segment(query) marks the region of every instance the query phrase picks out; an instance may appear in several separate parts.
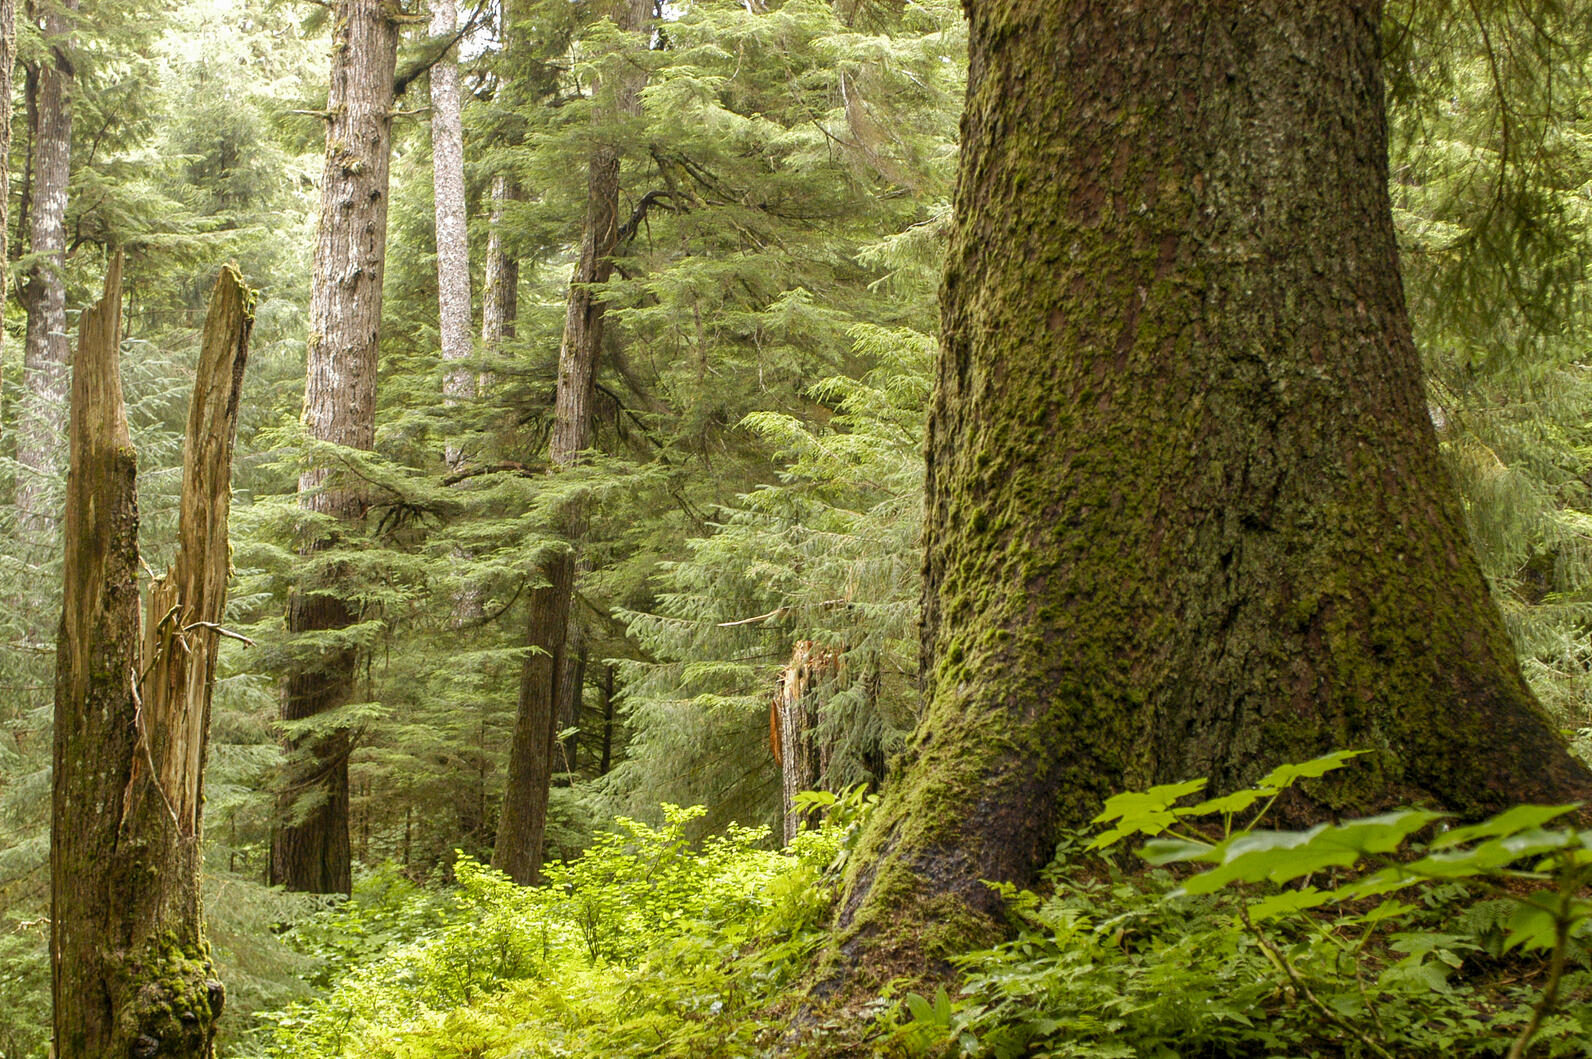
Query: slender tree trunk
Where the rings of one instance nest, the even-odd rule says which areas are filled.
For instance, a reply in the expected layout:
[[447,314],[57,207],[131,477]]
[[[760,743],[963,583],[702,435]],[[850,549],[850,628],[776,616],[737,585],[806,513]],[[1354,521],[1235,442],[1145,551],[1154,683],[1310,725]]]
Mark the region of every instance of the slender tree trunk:
[[1342,780],[1312,787],[1315,806],[1354,812],[1413,797],[1472,814],[1513,802],[1584,799],[1591,776],[1571,759],[1526,687],[1464,531],[1459,504],[1439,461],[1402,292],[1389,202],[1377,2],[1138,3],[969,0],[972,56],[953,235],[942,298],[943,336],[929,438],[923,647],[927,706],[907,760],[853,860],[840,922],[847,959],[889,973],[986,929],[998,898],[984,880],[1027,883],[1052,854],[1059,829],[1087,822],[1105,796],[1124,787],[1203,775],[1230,789],[1278,763],[1341,748],[1373,748]]
[[[493,864],[522,885],[539,881],[548,791],[553,770],[552,753],[560,691],[557,678],[564,666],[578,548],[585,531],[586,513],[578,502],[563,511],[563,532],[571,546],[543,566],[545,584],[534,590],[528,607],[528,653],[522,672],[517,718]],[[588,199],[579,254],[572,279],[559,358],[549,456],[554,473],[572,466],[591,443],[596,372],[604,326],[603,304],[597,298],[612,272],[612,254],[617,242],[620,144],[602,138],[593,151],[588,170]],[[618,64],[610,77],[611,109],[595,118],[602,125],[636,112],[643,80],[637,64]],[[621,29],[637,34],[648,26],[652,11],[652,0],[617,0],[613,16]],[[611,129],[598,128],[598,137],[612,136]]]
[[[566,551],[543,567],[546,584],[532,592],[527,617],[533,647],[523,661],[505,791],[493,853],[493,865],[524,886],[539,883],[546,813],[553,767],[555,680],[563,659],[563,631],[567,626],[567,610],[558,610],[559,600],[567,600],[572,587],[573,563]],[[544,630],[557,630],[558,636],[542,636],[542,643],[534,640]]]
[[503,239],[505,204],[519,199],[519,192],[506,175],[500,174],[493,179],[486,252],[483,297],[483,346],[488,354],[501,354],[504,342],[515,338],[519,261],[506,252]]
[[[441,353],[444,366],[443,394],[447,405],[474,397],[477,387],[474,373],[462,364],[472,353],[470,276],[465,201],[463,139],[457,53],[452,50],[430,69],[434,195]],[[430,32],[433,37],[454,34],[456,27],[455,0],[430,0]],[[449,469],[456,471],[463,467],[464,453],[459,445],[450,441],[444,453]]]
[[24,391],[17,432],[17,458],[20,475],[16,492],[21,531],[38,549],[50,550],[59,521],[53,484],[60,473],[67,411],[69,340],[66,330],[64,274],[66,237],[65,224],[70,168],[72,61],[72,26],[79,0],[59,0],[43,6],[41,25],[46,54],[34,63],[28,82],[34,94],[28,105],[32,160],[29,250],[37,259],[24,278],[20,295],[27,314],[24,356]]
[[[505,211],[507,204],[522,197],[518,188],[507,175],[500,174],[493,178],[483,278],[482,339],[484,353],[489,356],[502,355],[506,343],[515,339],[518,304],[519,261],[506,250],[504,241]],[[489,373],[483,377],[483,385],[490,387],[492,378]]]
[[[312,283],[304,419],[310,439],[368,451],[374,444],[376,375],[384,268],[393,95],[398,34],[392,5],[384,0],[341,0],[335,13],[325,166]],[[331,735],[288,739],[289,766],[281,807],[283,818],[273,836],[272,879],[291,890],[332,893],[350,890],[348,758],[351,739],[344,728]],[[318,716],[348,703],[354,684],[358,648],[349,642],[327,648],[287,678],[282,715],[287,722]],[[335,570],[317,583],[300,586],[289,602],[288,627],[291,634],[344,629],[358,620],[357,607],[341,592]],[[301,507],[352,525],[362,520],[367,505],[360,490],[330,479],[328,467],[319,464],[304,472],[298,485]],[[335,535],[310,541],[306,550],[312,554],[337,544]]]
[[54,1055],[61,1059],[101,1059],[106,1056],[208,1057],[224,998],[203,934],[200,892],[203,775],[213,686],[229,567],[228,523],[231,464],[253,299],[234,270],[225,270],[210,301],[188,422],[176,558],[168,574],[152,583],[140,650],[135,460],[124,411],[118,366],[121,295],[119,258],[107,275],[105,296],[84,318],[74,373],[63,617],[58,641],[51,862]]
[[614,667],[610,665],[605,667],[603,686],[603,725],[602,740],[598,774],[605,775],[610,771],[613,736],[614,704]]
[[[507,204],[520,198],[520,189],[508,173],[498,173],[492,180],[484,273],[482,331],[484,351],[490,355],[501,354],[504,341],[515,338],[519,273],[518,260],[506,251],[504,242],[505,210]],[[499,96],[511,106],[516,102],[514,59],[518,50],[519,31],[516,24],[516,3],[512,0],[499,0],[500,32],[500,51],[498,60]]]
[[[564,663],[557,678],[558,700],[556,704],[555,731],[561,732],[578,729],[580,725],[587,660],[586,628],[580,620],[571,616],[565,646]],[[572,775],[578,767],[579,731],[561,740],[562,761],[556,763]],[[576,582],[588,569],[585,563],[579,563],[576,572]]]
[[[463,138],[457,52],[452,48],[429,70],[432,123],[434,225],[437,259],[439,325],[445,406],[452,406],[476,397],[478,376],[464,364],[472,354],[472,308],[465,194]],[[477,585],[466,582],[456,593],[453,603],[453,624],[457,628],[482,617],[482,596]],[[454,0],[430,0],[430,34],[435,37],[452,36],[456,29],[457,14]],[[444,442],[444,460],[451,473],[464,469],[467,453],[454,434]],[[454,553],[462,563],[471,557],[461,548]]]
[[[14,63],[16,49],[15,0],[0,0],[0,97],[8,104],[0,108],[0,159],[10,159],[12,144],[12,107]],[[4,308],[9,300],[9,239],[11,218],[9,213],[10,193],[10,165],[0,165],[0,345],[4,339]]]
[[820,691],[839,677],[841,664],[840,654],[808,639],[795,643],[790,660],[782,674],[771,708],[771,742],[776,763],[781,768],[783,840],[788,847],[803,825],[794,803],[795,796],[804,791],[824,788],[829,769],[829,746],[818,737]]

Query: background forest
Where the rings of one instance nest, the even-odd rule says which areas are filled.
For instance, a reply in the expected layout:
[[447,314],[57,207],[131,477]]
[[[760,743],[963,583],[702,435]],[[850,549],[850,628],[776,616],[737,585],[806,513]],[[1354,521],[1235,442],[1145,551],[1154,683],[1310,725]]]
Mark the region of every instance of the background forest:
[[[224,641],[211,735],[204,876],[210,942],[229,996],[220,1054],[343,1054],[407,1018],[457,1049],[380,1054],[479,1054],[443,1012],[480,1003],[564,943],[589,964],[636,967],[631,992],[675,988],[639,938],[675,943],[700,995],[730,996],[728,960],[745,938],[673,930],[677,920],[764,925],[783,941],[762,969],[813,948],[822,911],[801,896],[848,846],[866,786],[882,782],[917,715],[924,430],[967,59],[967,28],[951,0],[665,0],[626,34],[616,5],[538,0],[461,5],[451,31],[430,7],[401,17],[373,446],[341,445],[315,435],[303,412],[335,6],[243,0],[43,0],[17,12],[0,446],[0,1022],[0,1058],[45,1055],[49,1022],[49,828],[54,639],[60,611],[64,398],[23,354],[50,329],[40,288],[57,283],[71,335],[118,249],[126,254],[122,371],[139,466],[142,554],[154,570],[171,560],[185,408],[207,292],[219,265],[232,260],[258,293],[233,480],[231,588]],[[1552,5],[1435,13],[1398,3],[1387,13],[1394,206],[1432,415],[1479,554],[1531,685],[1583,758],[1592,755],[1592,376],[1588,376],[1587,233],[1592,227],[1592,24]],[[522,890],[492,872],[516,727],[537,665],[536,601],[557,561],[573,569],[542,848],[528,874],[558,885]],[[329,811],[329,759],[346,759],[351,902],[273,869],[273,835]],[[586,457],[561,463],[552,428],[574,276],[602,320]],[[438,71],[455,67],[462,119],[463,230],[443,230],[436,127]],[[62,264],[39,241],[41,159],[64,146],[46,94],[69,67]],[[283,719],[284,685],[331,652],[352,658],[351,692],[331,710]],[[599,155],[613,162],[612,275],[581,277]],[[301,475],[323,466],[364,499],[357,519],[336,521],[301,500]],[[338,627],[289,627],[290,601],[331,588],[352,619]],[[829,823],[775,853],[794,834],[793,793],[828,790]],[[611,987],[569,977],[565,995],[514,993],[520,1009],[548,1012]],[[571,1039],[549,1054],[649,1054],[643,1029],[628,1043]],[[955,1020],[919,996],[913,1033]],[[1046,931],[1067,917],[1030,909]]]

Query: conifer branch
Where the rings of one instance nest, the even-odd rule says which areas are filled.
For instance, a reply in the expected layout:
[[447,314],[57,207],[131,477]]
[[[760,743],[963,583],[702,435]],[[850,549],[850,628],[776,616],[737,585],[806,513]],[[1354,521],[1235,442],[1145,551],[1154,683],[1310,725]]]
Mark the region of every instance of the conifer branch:
[[443,486],[452,486],[476,477],[500,473],[512,473],[520,477],[535,477],[545,472],[545,466],[538,464],[530,464],[514,461],[502,461],[494,463],[466,469],[444,476],[441,480]]
[[[793,611],[806,609],[803,604],[783,606],[764,614],[748,618],[717,623],[717,627],[724,628],[762,623],[782,617]],[[842,598],[823,601],[813,606],[814,609],[830,609],[849,604],[849,600]]]
[[[443,60],[460,41],[480,25],[486,8],[484,3],[475,8],[470,17],[452,33],[435,41],[440,45],[429,54],[415,60],[398,73],[394,81],[394,98],[401,96],[413,82]],[[418,15],[405,21],[422,21]]]

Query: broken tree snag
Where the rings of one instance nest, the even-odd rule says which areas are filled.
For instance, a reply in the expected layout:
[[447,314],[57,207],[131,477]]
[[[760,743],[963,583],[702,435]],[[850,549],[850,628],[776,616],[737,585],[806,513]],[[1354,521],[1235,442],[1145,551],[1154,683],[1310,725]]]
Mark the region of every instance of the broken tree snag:
[[68,482],[65,508],[63,613],[57,641],[51,851],[54,1053],[62,1059],[106,1053],[114,1026],[107,995],[118,970],[111,952],[100,943],[117,881],[111,879],[133,749],[138,626],[136,463],[125,416],[117,358],[121,271],[116,263],[107,277],[104,299],[83,316],[71,390]]
[[830,748],[827,742],[817,737],[822,690],[840,678],[842,663],[839,653],[810,640],[795,643],[790,661],[781,674],[777,691],[771,706],[771,748],[782,773],[782,811],[784,844],[789,845],[800,829],[802,820],[794,805],[794,798],[799,792],[820,788],[825,782],[829,769]]
[[121,264],[119,257],[109,269],[103,300],[85,314],[74,368],[66,526],[65,600],[58,648],[52,842],[52,949],[55,1049],[58,1059],[132,1055],[208,1059],[225,994],[210,965],[200,902],[202,771],[228,566],[227,533],[232,453],[253,298],[234,269],[225,270],[214,292],[204,332],[185,448],[177,557],[170,571],[150,587],[148,619],[140,645],[135,457],[127,427],[118,369]]
[[223,271],[213,292],[206,320],[185,438],[178,549],[171,569],[150,587],[144,646],[143,708],[152,760],[159,770],[159,786],[169,797],[180,830],[191,837],[198,834],[210,707],[229,572],[228,522],[231,492],[231,469],[243,375],[252,320],[253,296],[236,270],[230,266]]

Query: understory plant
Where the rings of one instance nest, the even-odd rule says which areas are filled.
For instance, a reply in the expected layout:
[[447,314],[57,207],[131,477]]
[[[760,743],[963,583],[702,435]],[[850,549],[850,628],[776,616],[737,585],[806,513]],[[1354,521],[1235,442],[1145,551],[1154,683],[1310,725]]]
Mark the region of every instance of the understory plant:
[[[1249,789],[1183,806],[1206,785],[1199,780],[1114,796],[1096,819],[1101,831],[1064,840],[1037,891],[999,886],[1015,927],[1010,941],[957,958],[959,991],[909,995],[885,1016],[886,1039],[910,1054],[1007,1057],[1374,1056],[1380,1059],[1418,1055],[1592,1056],[1592,979],[1585,942],[1592,903],[1585,894],[1592,877],[1592,834],[1562,823],[1575,806],[1520,806],[1475,825],[1450,828],[1445,814],[1414,808],[1293,831],[1260,827],[1283,791],[1345,765],[1356,752],[1341,752],[1301,764],[1281,766]],[[1131,841],[1148,868],[1131,868],[1124,853]]]
[[[824,817],[782,852],[768,849],[766,829],[734,827],[698,843],[687,838],[704,809],[665,806],[660,827],[621,817],[579,859],[547,866],[543,886],[526,888],[464,856],[455,863],[457,886],[448,902],[416,890],[404,904],[328,913],[327,929],[305,932],[328,943],[350,919],[375,924],[396,943],[361,960],[337,959],[338,974],[316,998],[276,1013],[270,1055],[279,1057],[560,1056],[715,1056],[764,1054],[779,1030],[765,1013],[822,940],[836,880],[869,802],[859,789],[844,797],[814,793],[802,803]],[[414,921],[407,931],[394,926],[393,917]]]

